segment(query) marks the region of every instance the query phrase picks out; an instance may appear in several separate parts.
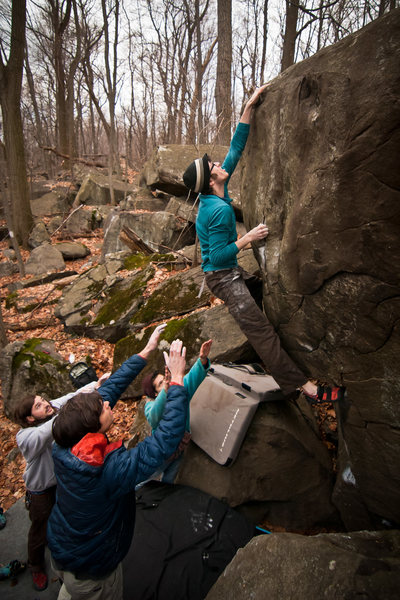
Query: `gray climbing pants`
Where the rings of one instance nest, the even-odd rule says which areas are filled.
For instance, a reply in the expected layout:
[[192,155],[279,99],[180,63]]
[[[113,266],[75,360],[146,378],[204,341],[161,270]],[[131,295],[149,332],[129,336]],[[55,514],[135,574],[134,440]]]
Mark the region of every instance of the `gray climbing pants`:
[[213,294],[223,300],[229,311],[261,359],[266,368],[276,380],[284,394],[289,394],[306,383],[308,379],[292,360],[281,346],[280,340],[274,328],[264,313],[259,307],[256,300],[260,303],[261,297],[255,299],[250,291],[259,280],[240,267],[225,269],[206,273],[205,277],[207,285]]

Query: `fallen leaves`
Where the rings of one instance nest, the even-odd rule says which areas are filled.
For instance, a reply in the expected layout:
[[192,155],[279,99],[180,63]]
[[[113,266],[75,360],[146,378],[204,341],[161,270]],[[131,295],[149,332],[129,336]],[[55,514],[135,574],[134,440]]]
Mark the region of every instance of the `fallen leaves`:
[[2,400],[0,398],[0,500],[0,504],[3,509],[6,510],[25,493],[25,489],[22,474],[25,466],[25,462],[22,456],[16,448],[15,437],[19,427],[8,420],[4,415]]
[[[36,337],[46,338],[54,340],[56,349],[65,360],[69,359],[70,354],[74,354],[75,361],[90,359],[92,365],[99,376],[112,369],[114,345],[105,341],[79,337],[79,338],[65,332],[61,323],[54,315],[54,308],[63,291],[57,288],[57,282],[44,284],[40,286],[18,290],[10,302],[8,286],[12,283],[21,280],[19,273],[2,278],[0,285],[3,317],[7,330],[8,342]],[[6,510],[26,492],[22,476],[25,468],[25,462],[16,445],[15,436],[20,427],[10,421],[4,414],[3,403],[0,395],[0,505]],[[122,401],[114,408],[115,422],[110,433],[113,440],[127,437],[135,414],[136,403]],[[83,243],[92,251],[90,256],[67,263],[69,268],[80,273],[96,263],[101,254],[102,234],[99,230],[94,238],[81,237],[77,240]],[[22,250],[23,261],[26,261],[29,255],[28,251]],[[0,249],[6,248],[7,244],[4,240],[0,245]],[[4,255],[0,252],[0,261],[6,261]],[[26,276],[23,280],[28,281],[33,276]],[[65,241],[59,235],[56,241]],[[8,308],[4,300],[9,297]]]

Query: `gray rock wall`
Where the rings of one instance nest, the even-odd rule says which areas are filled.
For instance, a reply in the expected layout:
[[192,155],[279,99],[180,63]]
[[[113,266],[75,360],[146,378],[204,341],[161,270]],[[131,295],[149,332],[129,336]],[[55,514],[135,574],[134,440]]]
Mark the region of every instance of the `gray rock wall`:
[[[276,326],[286,348],[298,364],[309,374],[323,381],[345,383],[348,391],[348,402],[339,407],[340,437],[340,471],[334,498],[349,529],[358,526],[370,527],[372,520],[400,522],[400,471],[399,467],[400,387],[399,335],[400,301],[400,175],[399,162],[400,140],[400,12],[398,8],[335,45],[292,67],[272,82],[260,106],[256,109],[244,157],[241,195],[245,224],[249,228],[263,221],[270,227],[270,236],[256,251],[264,276],[264,299],[267,313]],[[359,523],[361,505],[365,515]]]
[[239,550],[234,558],[208,593],[206,600],[225,600],[229,598],[236,600],[254,599],[259,600],[293,600],[318,599],[333,600],[358,598],[380,600],[395,600],[398,596],[400,581],[400,569],[399,550],[400,536],[398,531],[376,532],[367,532],[363,531],[350,534],[324,534],[310,537],[284,533],[275,533],[271,535],[262,535],[252,539],[244,548]]

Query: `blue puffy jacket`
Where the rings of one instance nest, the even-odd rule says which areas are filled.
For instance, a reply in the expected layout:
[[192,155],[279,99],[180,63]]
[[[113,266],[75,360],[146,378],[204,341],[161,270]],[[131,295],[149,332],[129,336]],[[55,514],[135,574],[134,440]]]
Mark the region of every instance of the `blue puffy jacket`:
[[[172,385],[169,390],[165,413],[156,432],[128,452],[120,442],[110,444],[103,433],[89,433],[71,449],[66,449],[54,444],[53,456],[57,481],[57,500],[48,522],[47,539],[54,561],[61,570],[69,571],[82,578],[103,578],[114,570],[127,553],[133,534],[135,518],[135,485],[149,477],[176,449],[184,433],[188,405],[187,394],[183,386]],[[121,394],[147,362],[139,356],[135,355],[129,359],[98,389],[103,398],[113,406]]]

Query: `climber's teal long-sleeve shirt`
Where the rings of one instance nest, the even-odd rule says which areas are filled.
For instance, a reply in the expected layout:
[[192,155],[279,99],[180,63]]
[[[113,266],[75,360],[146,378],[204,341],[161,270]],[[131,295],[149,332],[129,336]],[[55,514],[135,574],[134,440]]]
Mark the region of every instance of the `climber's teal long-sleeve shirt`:
[[233,268],[237,266],[237,255],[239,251],[235,243],[237,239],[236,220],[227,187],[230,178],[234,171],[246,144],[251,125],[239,122],[231,142],[230,148],[222,166],[229,173],[229,177],[225,183],[224,198],[211,194],[200,194],[200,202],[196,225],[197,234],[200,242],[202,258],[202,268],[204,272]]

